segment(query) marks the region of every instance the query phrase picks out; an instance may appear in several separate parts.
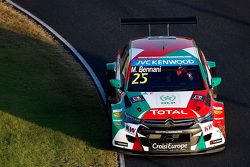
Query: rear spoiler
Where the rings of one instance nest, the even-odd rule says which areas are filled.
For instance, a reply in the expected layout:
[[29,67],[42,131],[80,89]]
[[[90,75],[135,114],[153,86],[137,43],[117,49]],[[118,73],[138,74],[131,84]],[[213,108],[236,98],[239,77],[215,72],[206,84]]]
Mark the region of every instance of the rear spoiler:
[[151,34],[151,25],[167,25],[168,35],[169,37],[169,25],[172,24],[196,24],[198,23],[198,19],[197,16],[193,16],[191,17],[181,17],[163,18],[121,18],[120,20],[120,24],[123,25],[148,25],[149,27],[149,37]]

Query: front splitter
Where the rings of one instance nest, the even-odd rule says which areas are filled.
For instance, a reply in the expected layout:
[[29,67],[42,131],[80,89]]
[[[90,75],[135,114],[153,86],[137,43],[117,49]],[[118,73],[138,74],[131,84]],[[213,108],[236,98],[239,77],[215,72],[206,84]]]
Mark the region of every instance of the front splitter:
[[136,151],[125,149],[123,149],[116,147],[113,146],[112,148],[113,150],[118,152],[121,153],[128,155],[148,156],[182,156],[197,155],[208,154],[220,152],[224,150],[225,150],[225,144],[222,145],[210,148],[197,151],[178,152],[154,152],[150,151],[144,152],[140,151]]

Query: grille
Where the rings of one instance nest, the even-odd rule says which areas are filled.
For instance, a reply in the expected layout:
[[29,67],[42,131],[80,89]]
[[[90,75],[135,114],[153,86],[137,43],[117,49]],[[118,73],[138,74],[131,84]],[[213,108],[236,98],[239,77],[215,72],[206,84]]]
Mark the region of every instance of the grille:
[[160,133],[159,138],[151,138],[150,135],[153,135],[152,134],[148,135],[147,135],[146,139],[145,137],[141,137],[140,140],[142,144],[142,145],[147,146],[149,146],[154,143],[178,143],[182,142],[189,143],[190,141],[190,134],[161,134]]
[[194,125],[195,123],[196,125],[196,121],[193,119],[185,119],[173,120],[170,118],[169,118],[165,120],[144,120],[143,123],[145,126],[153,130],[156,129],[162,129],[175,130],[179,129],[188,128]]
[[202,131],[201,130],[201,129],[194,119],[185,119],[173,120],[169,118],[165,120],[144,120],[142,124],[145,126],[140,126],[138,130],[138,134],[139,133],[146,137],[140,137],[140,140],[143,146],[150,146],[154,143],[189,143],[192,145],[197,143],[198,139],[198,138],[194,136],[196,134]]

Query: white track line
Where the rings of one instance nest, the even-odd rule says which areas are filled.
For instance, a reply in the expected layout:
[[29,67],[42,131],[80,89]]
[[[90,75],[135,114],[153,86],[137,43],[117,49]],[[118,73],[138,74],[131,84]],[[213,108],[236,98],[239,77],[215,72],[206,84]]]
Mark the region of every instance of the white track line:
[[[106,95],[102,86],[99,80],[93,70],[80,53],[65,39],[52,28],[40,19],[34,15],[30,12],[10,0],[7,0],[5,1],[19,10],[24,13],[37,22],[45,28],[58,39],[77,57],[80,63],[82,63],[92,78],[97,88],[102,100],[105,105],[106,103]],[[120,167],[125,167],[125,163],[124,154],[120,153],[119,154],[119,162]]]
[[125,163],[124,154],[120,153],[119,154],[119,166],[121,167],[125,167]]

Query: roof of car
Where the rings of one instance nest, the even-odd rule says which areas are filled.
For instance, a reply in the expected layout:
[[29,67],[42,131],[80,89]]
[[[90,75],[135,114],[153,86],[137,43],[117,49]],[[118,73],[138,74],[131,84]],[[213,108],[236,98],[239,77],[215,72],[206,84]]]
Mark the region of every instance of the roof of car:
[[190,54],[199,59],[198,50],[194,41],[192,38],[181,37],[171,36],[154,36],[150,37],[146,37],[133,40],[130,41],[130,50],[131,48],[130,55],[130,59],[143,58],[161,57],[178,51],[182,51],[182,53],[179,52],[177,55],[183,56],[183,52],[188,52],[186,53]]

